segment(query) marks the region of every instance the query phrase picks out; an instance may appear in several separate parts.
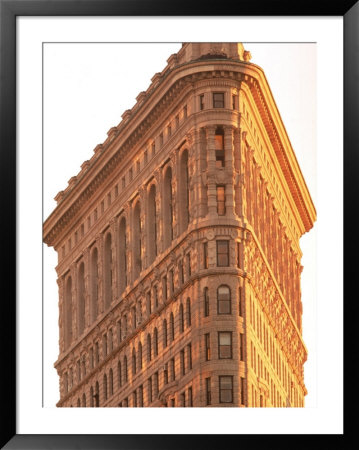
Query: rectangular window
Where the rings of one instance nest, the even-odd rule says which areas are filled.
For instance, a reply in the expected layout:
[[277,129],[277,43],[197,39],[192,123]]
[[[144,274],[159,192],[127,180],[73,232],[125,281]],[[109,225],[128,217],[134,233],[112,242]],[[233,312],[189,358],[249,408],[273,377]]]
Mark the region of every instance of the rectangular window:
[[137,407],[137,394],[135,390],[133,393],[133,407]]
[[217,266],[220,267],[228,267],[229,265],[229,241],[227,240],[219,240],[216,242],[217,248]]
[[162,132],[159,136],[159,141],[161,148],[163,144],[163,134]]
[[188,112],[187,107],[187,105],[185,105],[183,109],[183,115],[184,119],[187,119]]
[[124,189],[126,184],[125,183],[125,177],[122,177],[122,189]]
[[158,395],[159,387],[159,378],[158,373],[157,371],[154,375],[154,396],[156,397]]
[[143,388],[142,384],[139,388],[139,394],[138,392],[139,396],[138,394],[139,400],[138,398],[139,402],[139,407],[143,407]]
[[118,183],[115,187],[115,197],[117,197],[119,192]]
[[165,364],[164,366],[163,377],[164,385],[167,385],[168,383],[168,364]]
[[242,333],[240,333],[240,361],[244,361],[244,334]]
[[175,360],[173,357],[170,361],[170,371],[171,381],[174,381],[175,379]]
[[210,313],[209,308],[209,298],[208,289],[207,286],[204,290],[204,316],[207,317],[208,317]]
[[171,407],[175,407],[175,400],[173,397],[171,400]]
[[154,296],[154,300],[155,308],[159,307],[158,306],[158,293],[157,286],[154,286],[153,291]]
[[192,368],[192,348],[191,344],[188,344],[187,346],[187,350],[188,366],[189,370],[193,369]]
[[237,267],[240,268],[240,244],[238,241],[236,246],[237,248]]
[[132,181],[133,177],[133,170],[134,169],[130,168],[129,173],[129,181]]
[[169,271],[170,279],[170,294],[173,295],[174,291],[174,274],[173,269]]
[[176,128],[180,127],[179,126],[179,115],[177,115],[175,119],[176,121]]
[[204,94],[203,94],[199,96],[199,104],[200,110],[203,110],[204,108]]
[[140,161],[138,161],[137,160],[136,165],[137,175],[140,171]]
[[218,332],[218,358],[221,359],[231,359],[232,357],[232,333],[230,332]]
[[219,376],[219,402],[222,403],[232,403],[233,401],[233,376]]
[[242,289],[240,286],[239,291],[239,298],[238,302],[239,312],[239,316],[243,317],[243,304],[242,293]]
[[205,339],[205,360],[208,361],[209,361],[211,357],[210,350],[210,334],[208,333],[204,335]]
[[204,243],[203,244],[203,261],[204,269],[208,269],[208,243],[206,242]]
[[153,142],[151,146],[152,154],[152,158],[154,156],[156,152],[155,143]]
[[224,93],[222,92],[215,92],[217,93],[213,93],[213,107],[216,108],[224,108]]
[[167,136],[170,137],[172,133],[171,126],[168,126],[167,129]]
[[151,315],[152,311],[151,293],[149,290],[146,295],[146,302],[147,314],[148,316]]
[[185,354],[184,349],[180,351],[180,358],[181,374],[184,375],[185,375]]
[[216,168],[220,168],[225,167],[225,151],[223,150],[216,150],[215,154],[216,158],[216,165],[215,163]]
[[163,301],[166,301],[167,299],[167,276],[164,276],[162,279],[162,293]]
[[111,193],[108,193],[107,196],[107,206],[110,206],[111,202]]
[[232,97],[232,109],[234,110],[238,110],[238,95],[233,94]]
[[217,313],[220,314],[231,314],[231,293],[229,287],[225,285],[222,285],[218,287],[217,292]]
[[149,151],[145,150],[144,155],[144,164],[147,164],[148,160],[148,152]]
[[184,274],[183,263],[181,260],[179,263],[179,279],[181,284],[185,283],[184,282]]
[[189,252],[186,257],[187,261],[187,271],[188,279],[191,275],[191,256],[190,252]]
[[193,406],[193,394],[192,387],[189,387],[188,390],[188,406],[191,407]]
[[217,186],[217,211],[218,215],[224,215],[226,214],[225,197],[225,186]]
[[151,376],[148,380],[148,400],[149,404],[151,404],[153,400],[152,397],[152,380]]
[[180,394],[180,403],[181,407],[185,407],[186,406],[185,401],[185,392],[184,392]]
[[206,389],[206,405],[211,405],[211,378],[209,377],[205,379]]

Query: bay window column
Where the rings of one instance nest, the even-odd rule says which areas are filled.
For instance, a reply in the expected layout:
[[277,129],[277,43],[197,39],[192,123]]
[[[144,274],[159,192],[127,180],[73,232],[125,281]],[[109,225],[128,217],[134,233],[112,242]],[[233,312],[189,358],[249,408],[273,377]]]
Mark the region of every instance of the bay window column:
[[148,206],[148,201],[147,196],[148,196],[146,187],[142,187],[139,191],[140,203],[141,208],[140,211],[140,220],[141,238],[140,236],[141,242],[141,271],[148,267],[147,243],[147,226],[148,210],[147,212]]
[[207,185],[208,207],[208,216],[212,219],[217,218],[217,204],[216,175],[216,170],[215,163],[216,165],[215,154],[215,126],[207,126],[206,129],[207,151]]
[[110,222],[111,240],[111,251],[112,255],[111,262],[112,284],[112,297],[111,302],[115,301],[118,297],[119,294],[118,277],[118,222],[114,217]]
[[91,268],[90,259],[90,249],[86,248],[83,255],[84,267],[84,288],[85,308],[84,329],[86,330],[91,323],[91,315],[90,308],[91,300],[90,295],[91,287],[91,283],[90,266]]
[[78,291],[77,287],[78,273],[78,268],[76,263],[73,263],[70,268],[70,272],[72,280],[72,291],[71,289],[72,295],[72,343],[77,339],[78,335]]
[[60,353],[64,352],[65,350],[65,328],[64,330],[65,322],[65,316],[66,312],[65,310],[64,289],[64,278],[60,276],[57,280],[59,295],[59,302],[58,302],[60,314],[59,315],[59,319],[58,323],[59,327],[59,339]]
[[98,252],[98,314],[101,314],[104,310],[104,285],[103,281],[104,271],[104,237],[101,233],[97,238],[96,241]]
[[227,179],[225,192],[226,200],[226,213],[227,217],[232,218],[235,216],[234,191],[235,174],[234,159],[234,141],[233,137],[235,128],[231,126],[224,126],[224,141],[225,157],[225,161],[226,171],[228,175]]
[[157,183],[156,190],[156,209],[157,231],[157,242],[158,254],[164,250],[163,233],[163,222],[162,218],[163,214],[162,210],[163,208],[163,181],[162,170],[163,169],[159,168],[155,170],[154,175]]

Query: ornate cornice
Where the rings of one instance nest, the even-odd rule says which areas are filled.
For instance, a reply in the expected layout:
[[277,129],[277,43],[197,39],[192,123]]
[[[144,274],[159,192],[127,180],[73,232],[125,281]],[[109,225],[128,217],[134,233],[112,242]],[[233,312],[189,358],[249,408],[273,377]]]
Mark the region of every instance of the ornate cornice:
[[[299,187],[297,180],[300,170],[296,162],[296,177],[286,154],[286,149],[280,138],[277,128],[264,96],[262,86],[269,91],[261,71],[257,66],[250,63],[221,59],[219,60],[199,60],[174,67],[173,69],[163,71],[164,75],[154,81],[146,93],[142,95],[135,106],[124,114],[122,122],[116,127],[110,129],[106,141],[95,148],[95,154],[92,159],[84,164],[80,173],[75,177],[71,178],[68,188],[56,196],[59,203],[53,212],[44,223],[44,242],[50,245],[56,245],[57,239],[61,233],[69,224],[83,206],[94,194],[99,187],[127,156],[150,129],[164,114],[165,110],[181,95],[185,97],[192,89],[193,82],[203,79],[210,79],[220,83],[219,78],[231,79],[237,82],[244,82],[248,84],[254,99],[259,109],[268,134],[273,143],[279,163],[287,180],[291,192],[298,208],[306,230],[310,229],[315,219],[315,210],[311,202],[311,211],[307,210],[310,197],[302,177]],[[161,95],[160,91],[167,84],[169,88]],[[139,120],[138,124],[135,129],[131,130],[135,120]],[[306,202],[301,193],[305,189]],[[252,71],[253,78],[245,74]],[[259,83],[253,77],[260,79]],[[280,121],[280,127],[284,128]]]

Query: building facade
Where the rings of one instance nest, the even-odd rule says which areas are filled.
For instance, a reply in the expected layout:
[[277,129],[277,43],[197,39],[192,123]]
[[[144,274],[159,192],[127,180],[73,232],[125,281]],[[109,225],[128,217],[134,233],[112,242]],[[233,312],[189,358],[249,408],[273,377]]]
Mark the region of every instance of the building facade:
[[148,89],[138,95],[135,106],[123,114],[119,125],[110,129],[106,141],[95,148],[93,156],[82,164],[80,172],[69,180],[67,188],[56,195],[57,206],[44,223],[44,241],[58,252],[59,324],[59,355],[55,365],[60,378],[60,407],[158,407],[162,406],[227,407],[303,407],[306,392],[303,367],[307,354],[302,338],[301,265],[300,237],[312,228],[316,212],[262,69],[250,62],[250,54],[239,43],[185,43],[177,54],[171,55],[164,70],[154,75]]

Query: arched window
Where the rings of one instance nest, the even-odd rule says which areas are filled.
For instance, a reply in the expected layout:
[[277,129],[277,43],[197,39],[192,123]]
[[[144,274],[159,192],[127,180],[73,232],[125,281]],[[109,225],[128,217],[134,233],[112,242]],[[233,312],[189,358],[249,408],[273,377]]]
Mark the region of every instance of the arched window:
[[163,321],[163,348],[166,348],[168,343],[167,340],[167,321],[165,318]]
[[108,375],[104,374],[103,379],[103,392],[104,400],[106,401],[108,397],[108,391],[107,380],[107,376]]
[[112,294],[113,296],[112,287],[112,282],[113,284],[112,275],[112,259],[113,261],[112,254],[112,240],[111,233],[108,233],[105,238],[104,255],[104,283],[105,293],[104,291],[105,297],[105,309],[109,308],[112,301]]
[[231,314],[231,294],[230,289],[227,285],[222,285],[218,287],[217,292],[217,310],[218,314]]
[[191,303],[190,298],[187,298],[186,303],[186,317],[187,327],[190,327],[191,325]]
[[127,360],[127,356],[124,356],[123,364],[124,376],[124,382],[127,382],[128,380],[128,369]]
[[149,333],[147,336],[147,361],[150,362],[152,358],[151,341],[151,337]]
[[98,313],[98,252],[96,247],[92,250],[91,261],[91,324],[96,320]]
[[109,396],[112,396],[113,394],[113,372],[112,367],[109,371]]
[[132,354],[132,375],[133,377],[136,373],[136,353],[134,348],[133,347]]
[[127,254],[126,231],[126,221],[125,217],[122,217],[119,227],[119,284],[120,292],[124,292],[123,291],[127,285]]
[[148,258],[149,265],[152,263],[157,255],[157,234],[156,211],[156,187],[153,183],[148,194],[148,222],[147,220],[148,226]]
[[154,330],[154,337],[153,341],[154,347],[154,356],[157,356],[158,354],[158,331],[156,327]]
[[122,372],[121,361],[118,361],[117,367],[118,377],[118,387],[120,388],[122,385]]
[[81,336],[84,330],[85,324],[85,290],[84,267],[84,263],[81,263],[78,272],[78,330],[79,336]]
[[183,306],[181,303],[179,310],[179,320],[180,332],[183,332],[184,330],[184,315]]
[[72,278],[68,277],[66,284],[65,298],[65,302],[64,327],[65,348],[68,348],[71,344],[73,338],[72,327]]
[[168,167],[165,173],[164,178],[164,187],[163,196],[164,200],[163,209],[163,221],[164,243],[164,249],[168,248],[171,243],[173,239],[173,214],[172,191],[172,172],[171,167]]
[[172,312],[170,315],[170,333],[171,341],[174,341],[175,337],[174,319],[174,316]]
[[138,347],[138,362],[139,370],[142,370],[143,366],[142,348],[142,344],[143,343],[139,342]]
[[91,385],[90,392],[90,407],[94,407],[94,400],[95,400],[93,387]]
[[82,407],[86,407],[86,395],[87,394],[83,393],[82,398]]
[[134,208],[133,215],[133,259],[134,281],[138,277],[142,269],[142,254],[141,231],[141,206],[138,200]]
[[180,192],[179,194],[181,215],[180,213],[179,217],[180,233],[184,232],[187,228],[189,223],[189,207],[190,209],[189,200],[189,187],[188,164],[188,151],[184,150],[181,156],[180,162],[180,166],[179,187]]

